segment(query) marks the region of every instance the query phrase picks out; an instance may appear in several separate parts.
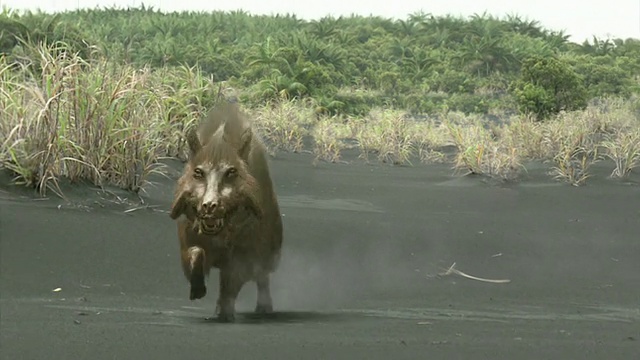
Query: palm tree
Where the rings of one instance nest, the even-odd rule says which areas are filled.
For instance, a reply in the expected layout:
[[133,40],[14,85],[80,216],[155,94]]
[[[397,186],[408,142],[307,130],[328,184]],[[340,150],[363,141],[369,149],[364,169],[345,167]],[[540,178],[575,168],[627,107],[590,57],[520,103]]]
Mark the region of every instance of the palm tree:
[[603,40],[599,39],[595,34],[592,38],[594,43],[591,43],[587,40],[584,41],[580,49],[581,52],[585,54],[600,56],[607,55],[612,53],[615,47],[615,43],[609,39]]
[[398,30],[402,38],[410,37],[411,38],[417,35],[418,31],[420,30],[421,26],[419,22],[410,18],[408,20],[404,20],[400,19],[395,22],[398,26]]
[[335,35],[337,30],[338,19],[337,20],[330,16],[326,16],[318,20],[312,20],[310,24],[311,29],[310,32],[318,38],[323,39],[327,39]]
[[437,50],[432,52],[422,49],[417,49],[413,57],[407,58],[403,63],[403,72],[411,77],[412,84],[420,84],[424,78],[428,77],[431,73],[431,67],[440,62],[437,56]]
[[279,55],[279,51],[280,49],[273,45],[274,41],[270,35],[266,40],[257,47],[258,52],[249,54],[246,59],[246,63],[248,67],[253,67],[257,66],[266,67],[277,65],[281,63],[282,59]]
[[257,83],[257,90],[260,97],[264,99],[275,99],[280,98],[289,99],[304,96],[308,91],[304,84],[300,83],[276,69],[274,69],[270,75]]
[[540,25],[539,21],[533,20],[523,20],[519,15],[509,14],[506,19],[506,26],[508,30],[524,35],[535,37],[543,37],[544,33]]
[[411,13],[408,17],[410,22],[420,25],[421,27],[429,21],[434,19],[433,14],[429,13],[425,13],[422,11],[416,11],[418,12]]

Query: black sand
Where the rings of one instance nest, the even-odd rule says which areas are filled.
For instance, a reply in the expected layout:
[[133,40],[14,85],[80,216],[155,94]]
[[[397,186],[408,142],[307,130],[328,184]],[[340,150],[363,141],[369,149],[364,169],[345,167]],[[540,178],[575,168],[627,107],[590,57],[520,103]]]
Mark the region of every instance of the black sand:
[[[217,289],[217,271],[208,281],[209,294],[203,300],[188,301],[188,283],[180,271],[175,224],[166,213],[172,197],[173,180],[162,180],[144,196],[148,208],[123,212],[135,206],[110,202],[95,190],[84,188],[68,190],[73,204],[54,198],[38,202],[5,184],[0,191],[1,278],[0,351],[4,359],[469,359],[635,359],[640,355],[640,190],[638,174],[626,182],[607,179],[611,164],[598,164],[594,177],[584,188],[558,183],[534,168],[521,183],[503,187],[478,178],[453,176],[448,165],[401,167],[361,164],[321,164],[314,168],[308,155],[283,155],[270,163],[284,215],[285,241],[282,265],[272,279],[275,314],[262,318],[251,315],[256,295],[255,284],[245,286],[239,298],[237,324],[224,324],[202,320],[213,313]],[[437,276],[455,262],[458,270],[482,278],[512,280],[504,284],[487,283],[455,275]]]

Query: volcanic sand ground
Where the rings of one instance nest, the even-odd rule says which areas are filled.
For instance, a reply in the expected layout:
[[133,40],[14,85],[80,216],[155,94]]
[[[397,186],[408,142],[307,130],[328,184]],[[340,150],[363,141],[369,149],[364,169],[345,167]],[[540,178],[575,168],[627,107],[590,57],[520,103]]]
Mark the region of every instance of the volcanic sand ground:
[[[180,164],[175,165],[169,179],[161,179],[142,196],[148,208],[136,209],[137,197],[121,192],[107,194],[88,187],[67,188],[68,202],[52,196],[47,200],[34,200],[30,192],[6,185],[6,174],[0,179],[1,291],[0,351],[3,359],[391,359],[634,359],[640,352],[640,181],[638,174],[626,181],[607,179],[612,164],[600,163],[586,187],[573,187],[556,181],[544,174],[549,165],[534,166],[518,184],[498,185],[476,177],[453,175],[449,165],[398,167],[365,164],[357,159],[350,165],[321,163],[314,167],[309,154],[284,154],[270,160],[284,219],[285,237],[282,265],[272,279],[275,314],[261,318],[251,314],[256,298],[255,284],[247,284],[239,296],[237,324],[203,321],[213,313],[217,291],[217,270],[208,281],[209,295],[198,301],[188,301],[188,285],[180,269],[175,224],[167,214]],[[509,283],[487,283],[454,275],[438,276],[455,262],[458,270],[488,279],[510,279]]]

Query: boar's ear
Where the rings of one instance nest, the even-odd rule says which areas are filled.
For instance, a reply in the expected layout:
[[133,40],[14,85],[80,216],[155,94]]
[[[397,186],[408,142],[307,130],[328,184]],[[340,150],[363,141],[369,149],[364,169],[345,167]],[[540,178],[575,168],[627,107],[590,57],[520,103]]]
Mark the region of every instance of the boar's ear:
[[178,218],[184,214],[189,218],[191,218],[193,210],[191,204],[189,204],[189,198],[191,195],[191,187],[189,186],[189,182],[191,178],[186,172],[190,172],[189,167],[185,167],[185,173],[178,179],[177,186],[174,193],[174,199],[171,205],[170,213],[170,217],[174,220]]
[[239,156],[244,159],[247,157],[250,149],[250,145],[252,138],[252,132],[249,123],[242,113],[241,113],[238,108],[236,103],[226,105],[226,111],[228,111],[228,115],[227,120],[224,125],[224,139],[237,149]]
[[251,128],[247,127],[246,127],[240,136],[239,143],[238,152],[241,157],[241,158],[246,159],[248,158],[249,152],[251,147],[250,147],[252,139],[252,133]]
[[184,214],[187,209],[187,192],[182,189],[181,185],[176,192],[173,199],[173,203],[171,203],[171,210],[168,215],[174,220],[180,217],[180,215]]
[[186,134],[186,139],[191,153],[191,157],[193,157],[200,150],[202,146],[198,137],[197,131],[197,127],[192,127]]
[[187,206],[185,196],[185,192],[181,192],[175,197],[170,210],[170,217],[174,220],[181,216],[185,211]]
[[194,220],[195,216],[194,209],[192,208],[187,200],[188,195],[189,197],[189,192],[180,188],[176,193],[174,200],[171,206],[170,213],[170,217],[174,220],[178,218],[183,214],[187,216],[190,220]]

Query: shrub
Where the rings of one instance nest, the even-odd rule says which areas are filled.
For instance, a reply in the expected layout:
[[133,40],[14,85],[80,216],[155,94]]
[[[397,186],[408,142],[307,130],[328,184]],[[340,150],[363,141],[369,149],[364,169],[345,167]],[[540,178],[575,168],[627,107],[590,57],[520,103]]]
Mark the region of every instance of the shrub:
[[568,111],[583,109],[587,106],[587,94],[582,79],[565,61],[551,57],[544,58],[532,57],[524,61],[519,79],[514,83],[513,90],[521,113],[534,113],[539,121],[563,110]]

